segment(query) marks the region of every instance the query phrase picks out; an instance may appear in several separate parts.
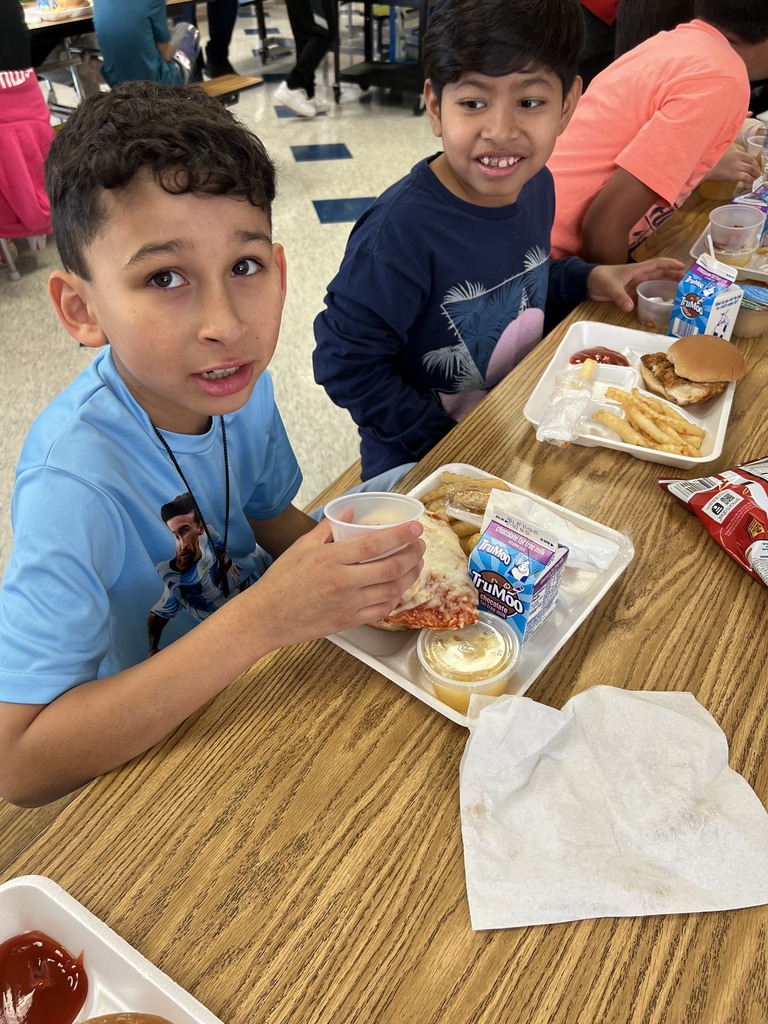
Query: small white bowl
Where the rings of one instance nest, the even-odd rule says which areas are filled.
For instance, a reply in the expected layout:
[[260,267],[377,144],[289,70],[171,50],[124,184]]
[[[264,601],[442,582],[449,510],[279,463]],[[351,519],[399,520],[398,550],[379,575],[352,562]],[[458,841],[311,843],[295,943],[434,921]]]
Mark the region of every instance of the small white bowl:
[[667,333],[678,285],[675,281],[655,280],[642,282],[637,288],[637,307],[636,314],[639,321],[644,326]]

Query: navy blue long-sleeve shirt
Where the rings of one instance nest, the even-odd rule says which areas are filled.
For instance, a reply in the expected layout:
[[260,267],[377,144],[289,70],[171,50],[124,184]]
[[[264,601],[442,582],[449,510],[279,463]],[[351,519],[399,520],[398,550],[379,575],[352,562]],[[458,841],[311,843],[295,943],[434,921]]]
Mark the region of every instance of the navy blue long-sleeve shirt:
[[516,203],[502,208],[479,207],[454,196],[438,179],[424,159],[407,176],[385,191],[354,225],[339,272],[328,287],[325,310],[315,318],[314,376],[336,404],[349,410],[360,431],[363,480],[395,466],[420,458],[541,340],[548,306],[567,312],[587,296],[586,281],[593,266],[575,258],[549,260],[550,233],[554,215],[554,189],[551,174],[545,167],[524,186]]

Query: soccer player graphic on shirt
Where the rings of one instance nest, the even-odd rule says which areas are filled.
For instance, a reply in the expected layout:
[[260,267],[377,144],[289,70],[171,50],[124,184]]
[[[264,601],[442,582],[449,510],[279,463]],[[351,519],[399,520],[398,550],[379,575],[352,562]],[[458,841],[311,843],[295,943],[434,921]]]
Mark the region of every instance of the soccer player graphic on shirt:
[[[173,559],[157,563],[156,568],[163,581],[164,587],[162,596],[149,611],[147,624],[148,634],[148,655],[158,653],[161,634],[170,619],[184,608],[198,621],[204,619],[224,603],[226,599],[221,583],[222,577],[221,556],[226,555],[219,535],[209,526],[208,535],[188,491],[162,506],[160,513],[161,518],[175,538],[176,551]],[[240,581],[240,566],[230,562],[227,573],[231,589],[245,590],[251,580]]]

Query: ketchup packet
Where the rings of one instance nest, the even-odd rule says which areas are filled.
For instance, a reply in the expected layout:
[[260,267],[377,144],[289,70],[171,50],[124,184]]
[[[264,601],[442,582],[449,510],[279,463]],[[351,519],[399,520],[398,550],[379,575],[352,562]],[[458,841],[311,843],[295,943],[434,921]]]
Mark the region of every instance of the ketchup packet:
[[709,477],[688,480],[676,479],[663,479],[659,481],[660,486],[674,496],[699,518],[710,535],[733,559],[755,579],[768,587],[768,455]]

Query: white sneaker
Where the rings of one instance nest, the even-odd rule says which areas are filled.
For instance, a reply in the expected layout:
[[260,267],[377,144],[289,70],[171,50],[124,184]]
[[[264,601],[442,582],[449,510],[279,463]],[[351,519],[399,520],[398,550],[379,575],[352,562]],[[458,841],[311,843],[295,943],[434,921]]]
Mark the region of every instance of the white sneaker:
[[329,112],[332,106],[330,102],[321,98],[316,93],[310,100],[314,107],[317,114],[321,114]]
[[287,81],[283,81],[277,89],[274,95],[275,102],[288,107],[300,116],[310,118],[315,117],[318,112],[314,104],[308,97],[305,89],[297,89],[293,90],[287,87]]

